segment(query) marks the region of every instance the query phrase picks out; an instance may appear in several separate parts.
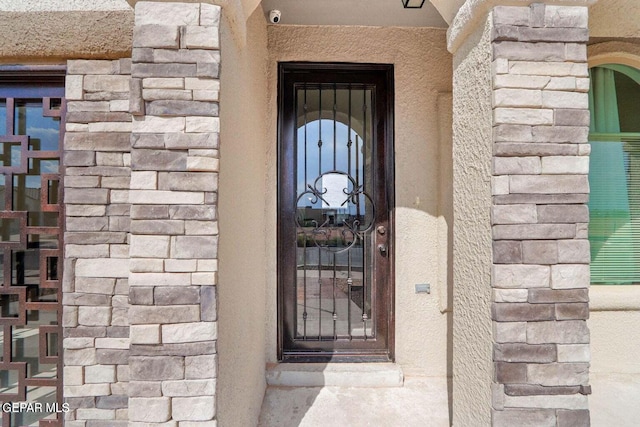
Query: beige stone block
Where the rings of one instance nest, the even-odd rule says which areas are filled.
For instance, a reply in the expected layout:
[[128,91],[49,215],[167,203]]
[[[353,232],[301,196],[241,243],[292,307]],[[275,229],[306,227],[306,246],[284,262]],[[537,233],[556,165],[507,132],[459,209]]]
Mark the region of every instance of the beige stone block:
[[64,353],[65,362],[65,366],[81,366],[94,365],[97,363],[96,356],[96,350],[92,348],[85,348],[83,349],[66,349]]
[[157,172],[153,171],[131,171],[130,188],[133,189],[147,189],[152,190],[157,188]]
[[117,259],[99,258],[97,259],[78,259],[76,263],[76,277],[107,277],[124,278],[128,277],[129,271],[129,263],[128,259]]
[[591,357],[590,346],[587,344],[558,344],[557,347],[557,356],[558,362],[583,362],[587,363],[591,361]]
[[215,90],[193,90],[193,99],[199,101],[218,101],[219,99],[219,91]]
[[196,322],[194,323],[186,323],[162,325],[162,343],[182,343],[206,341],[212,341],[217,339],[217,322]]
[[217,5],[214,5],[202,3],[200,6],[200,25],[205,26],[218,26],[220,21],[221,7]]
[[131,273],[129,277],[129,284],[132,286],[188,286],[191,284],[191,273],[176,273],[164,272],[162,273]]
[[551,289],[564,289],[587,288],[590,284],[590,267],[586,264],[559,264],[551,267]]
[[493,61],[492,65],[493,75],[497,75],[510,73],[509,72],[509,60],[505,58],[498,58]]
[[186,26],[185,43],[187,48],[194,49],[220,49],[218,27],[214,26]]
[[65,79],[65,97],[68,101],[75,100],[82,100],[84,93],[83,87],[84,83],[84,77],[81,75],[67,75]]
[[212,396],[208,397],[192,397],[180,398],[176,397],[172,399],[172,411],[173,419],[180,421],[203,421],[212,420],[216,415],[215,398]]
[[179,47],[179,27],[176,25],[168,25],[151,24],[147,25],[137,25],[134,27],[133,42],[133,48],[171,48],[175,49]]
[[495,176],[491,178],[492,188],[492,195],[505,195],[509,194],[509,176]]
[[586,175],[518,175],[514,176],[510,176],[510,193],[541,194],[564,194],[589,193],[589,188],[588,179]]
[[527,302],[528,296],[528,289],[493,289],[493,301],[497,303],[508,303]]
[[219,235],[218,223],[217,221],[185,221],[185,235]]
[[492,286],[495,288],[518,288],[522,289],[535,288],[543,288],[549,286],[550,276],[550,267],[541,265],[531,265],[508,264],[504,265],[493,265]]
[[132,258],[165,258],[169,256],[170,236],[131,235],[130,248],[130,254]]
[[589,170],[589,158],[586,156],[549,156],[541,158],[542,166],[542,174],[588,174]]
[[142,81],[143,88],[154,89],[184,89],[184,78],[144,78]]
[[205,271],[214,272],[218,271],[218,260],[214,259],[206,259],[204,260],[201,259],[197,260],[197,271]]
[[131,344],[160,344],[161,342],[160,325],[154,324],[149,324],[145,325],[130,325],[130,334]]
[[591,151],[591,144],[585,143],[581,143],[583,144],[578,144],[578,155],[582,156],[586,156],[590,155]]
[[215,393],[216,381],[212,379],[203,379],[199,380],[189,380],[167,381],[162,381],[162,391],[164,396],[176,397],[199,396],[213,396]]
[[124,75],[86,75],[84,79],[83,87],[86,92],[122,92],[129,93],[129,86],[130,76]]
[[519,124],[542,125],[553,125],[554,114],[552,109],[513,108],[496,108],[494,111],[494,122],[497,124]]
[[209,157],[193,156],[188,156],[187,159],[187,165],[186,169],[190,172],[215,172],[219,171],[219,159]]
[[67,103],[67,112],[109,112],[109,101],[71,101]]
[[537,223],[537,214],[536,205],[532,204],[520,204],[516,205],[494,205],[492,208],[492,224],[518,224]]
[[171,417],[171,399],[167,397],[131,397],[129,400],[129,411],[130,421],[134,421],[151,422],[155,423],[168,421]]
[[181,421],[180,424],[181,427],[218,427],[217,420],[213,419],[215,420],[203,421]]
[[588,94],[580,92],[554,91],[544,90],[546,91],[542,91],[542,104],[543,108],[561,108],[584,109],[588,108]]
[[573,239],[571,240],[558,240],[558,259],[560,263],[590,263],[590,242],[586,239]]
[[550,78],[545,76],[536,76],[518,75],[502,74],[494,76],[494,88],[497,89],[505,88],[518,89],[543,89],[549,82]]
[[93,420],[115,420],[115,410],[111,409],[85,408],[78,408],[76,411],[76,418],[84,420],[88,419]]
[[78,349],[93,348],[94,344],[94,338],[88,337],[66,337],[63,341],[63,347],[66,349]]
[[588,28],[588,8],[585,6],[558,6],[548,5],[545,7],[544,20],[545,27],[564,28]]
[[114,112],[128,112],[129,110],[129,100],[111,100],[113,101],[109,101],[109,111]]
[[89,123],[88,128],[89,132],[124,132],[124,133],[132,131],[132,124],[129,122],[96,122],[94,123]]
[[217,356],[213,354],[209,355],[187,356],[185,359],[185,378],[190,379],[194,379],[217,378]]
[[193,259],[187,259],[183,260],[175,259],[165,259],[164,262],[164,267],[165,271],[170,272],[192,272],[197,271],[197,260]]
[[590,79],[588,78],[577,78],[576,81],[576,90],[580,91],[581,92],[588,92],[590,88]]
[[161,100],[192,100],[193,95],[191,90],[175,89],[143,89],[143,96],[144,100],[148,101]]
[[505,395],[504,404],[505,408],[545,408],[568,409],[588,409],[588,398],[586,395],[576,394],[571,395],[555,395],[533,396],[513,396]]
[[132,132],[137,133],[158,133],[177,132],[181,132],[185,130],[185,117],[167,117],[145,116],[140,117],[133,117]]
[[555,364],[531,364],[527,365],[527,378],[530,383],[545,386],[567,386],[584,385],[588,384],[589,363],[557,363]]
[[586,63],[558,62],[519,61],[509,61],[509,73],[516,75],[530,75],[553,76],[563,76],[588,77],[588,67]]
[[111,319],[111,307],[89,306],[80,306],[78,314],[78,321],[80,325],[87,326],[109,326]]
[[216,79],[200,78],[187,77],[185,80],[185,89],[192,90],[207,90],[220,91],[220,81]]
[[130,271],[133,272],[139,273],[156,272],[160,272],[164,271],[163,259],[151,258],[135,258],[130,260]]
[[[80,293],[90,293],[112,295],[114,290],[116,279],[110,278],[98,278],[76,277],[75,290]],[[87,245],[80,245],[81,247]]]
[[192,273],[192,285],[213,285],[217,284],[217,276],[215,272],[200,272],[196,273]]
[[539,107],[542,103],[541,91],[537,90],[517,89],[508,89],[498,89],[494,90],[494,107]]
[[102,245],[74,245],[70,244],[65,246],[65,256],[68,258],[105,258],[109,256],[109,245],[106,244]]
[[67,123],[66,122],[65,127],[66,132],[88,132],[89,130],[89,126],[88,124],[80,123]]
[[175,2],[171,3],[153,2],[137,2],[135,9],[135,21],[136,25],[160,24],[185,25],[197,25],[200,21],[200,5],[197,3]]
[[576,89],[576,77],[553,77],[545,87],[545,91],[572,91]]
[[188,133],[216,133],[220,131],[219,117],[188,116],[186,119],[186,124],[185,131]]
[[163,191],[157,190],[131,190],[129,193],[129,198],[132,203],[139,204],[150,204],[173,205],[199,205],[204,203],[204,194],[200,192]]
[[110,383],[115,382],[116,378],[116,370],[114,365],[94,365],[90,366],[85,366],[85,382],[89,384],[90,383]]
[[[493,162],[494,165],[493,170],[494,175],[518,175],[523,174],[527,175],[536,174],[540,174],[542,169],[541,164],[540,157],[534,156],[528,156],[526,157],[494,157]],[[502,194],[508,194],[508,181],[507,184],[507,192]]]
[[526,322],[497,322],[493,321],[493,334],[494,338],[497,343],[522,343],[526,342]]
[[70,328],[78,327],[78,319],[77,321],[78,313],[78,306],[64,306],[63,311],[62,326]]
[[63,380],[65,386],[79,386],[84,384],[83,366],[65,366],[63,369]]
[[120,349],[129,349],[130,345],[129,338],[96,338],[95,343],[96,348]]
[[64,385],[63,389],[63,393],[65,397],[81,397],[83,398],[93,396],[102,396],[110,394],[110,385],[105,383],[101,383],[97,384],[87,384],[79,386]]

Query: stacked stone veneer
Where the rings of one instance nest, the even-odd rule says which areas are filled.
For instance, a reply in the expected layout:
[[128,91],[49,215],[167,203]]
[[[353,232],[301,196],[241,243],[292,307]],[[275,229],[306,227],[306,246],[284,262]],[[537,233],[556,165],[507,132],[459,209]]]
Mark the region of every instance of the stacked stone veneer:
[[588,12],[586,7],[534,4],[529,7],[495,7],[492,16],[494,148],[492,190],[493,271],[492,275],[495,379],[493,398],[493,424],[497,426],[589,426],[588,402],[589,336],[586,321],[588,317],[589,253],[587,230],[589,216],[587,207],[589,154],[588,69],[586,61],[587,22]]
[[65,194],[64,200],[66,217],[63,313],[64,342],[64,395],[72,410],[67,415],[66,425],[70,427],[85,426],[85,420],[96,420],[86,426],[109,426],[126,425],[126,419],[129,346],[128,297],[129,253],[129,213],[128,192],[130,177],[130,131],[132,126],[129,108],[130,60],[110,61],[69,61],[66,83],[67,108],[63,158]]
[[69,61],[66,90],[67,106],[64,164],[66,220],[64,296],[64,394],[71,406],[66,425],[74,427],[105,427],[120,426],[207,427],[216,425],[215,392],[216,365],[217,183],[218,160],[219,26],[220,7],[206,4],[138,2],[136,6],[132,59],[109,61]]
[[134,114],[131,138],[131,186],[128,197],[131,204],[130,297],[129,320],[131,331],[129,402],[130,426],[148,426],[154,423],[164,426],[215,426],[216,322],[217,223],[216,219],[219,121],[218,114],[219,23],[220,7],[206,4],[140,2],[136,5],[132,60],[131,110]]

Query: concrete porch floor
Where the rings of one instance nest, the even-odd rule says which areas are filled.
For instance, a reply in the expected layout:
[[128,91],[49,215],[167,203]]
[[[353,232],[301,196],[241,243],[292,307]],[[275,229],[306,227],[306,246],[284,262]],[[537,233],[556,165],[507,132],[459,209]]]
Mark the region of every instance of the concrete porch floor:
[[[449,426],[448,388],[446,378],[416,377],[402,378],[394,384],[399,369],[391,364],[387,376],[379,364],[367,364],[353,365],[356,370],[345,369],[345,363],[334,365],[320,365],[315,371],[305,372],[293,364],[294,374],[270,371],[267,376],[269,383],[262,406],[259,427],[294,427],[298,426],[315,427],[335,426],[348,427],[372,426],[405,427],[419,426],[442,427]],[[375,375],[380,381],[379,385],[373,384],[367,377],[367,368],[373,369]],[[338,376],[331,366],[336,366],[341,371]],[[327,370],[322,375],[318,375],[321,369]]]

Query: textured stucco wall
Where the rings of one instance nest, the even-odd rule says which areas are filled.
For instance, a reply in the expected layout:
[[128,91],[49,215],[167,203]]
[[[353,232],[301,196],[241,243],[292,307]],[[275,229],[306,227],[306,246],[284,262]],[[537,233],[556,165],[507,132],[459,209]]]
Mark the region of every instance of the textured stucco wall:
[[114,58],[130,56],[133,28],[134,13],[124,0],[81,1],[51,0],[45,2],[33,0],[27,1],[3,0],[0,3],[0,50],[4,63],[37,61],[41,63],[44,58],[46,62],[60,61],[67,58]]
[[601,0],[590,7],[589,14],[589,29],[591,37],[640,37],[640,21],[638,18],[640,15],[640,3],[636,0]]
[[[450,203],[450,195],[441,197],[439,177],[439,123],[437,115],[438,92],[451,92],[451,58],[446,50],[445,31],[441,29],[349,27],[293,26],[269,26],[269,101],[270,109],[268,143],[267,217],[266,230],[267,242],[275,242],[276,218],[276,123],[277,61],[361,62],[391,63],[395,65],[395,111],[396,235],[395,239],[396,259],[395,293],[396,297],[396,360],[408,374],[443,376],[447,374],[447,315],[442,313],[439,295],[446,292],[446,279],[439,279],[440,258],[438,239],[439,204]],[[276,361],[276,252],[270,250],[268,258],[268,271],[269,307],[267,351],[269,361]],[[431,283],[433,293],[416,295],[414,286],[418,283]],[[444,218],[449,224],[452,218]]]
[[491,251],[491,161],[492,153],[491,48],[490,44],[491,26],[489,20],[481,26],[471,35],[454,56],[453,91],[453,126],[454,192],[453,274],[454,282],[453,305],[453,426],[490,425],[490,386],[493,372],[491,348]]
[[[267,113],[266,108],[266,22],[261,8],[257,8],[247,23],[247,43],[242,48],[237,45],[232,36],[227,19],[223,19],[221,27],[221,73],[220,116],[221,120],[219,214],[220,235],[219,246],[219,329],[218,344],[219,358],[218,397],[219,424],[226,426],[256,425],[265,387],[265,331],[264,327],[266,275],[264,268],[265,264],[265,167],[266,145],[270,140],[265,138]],[[272,241],[270,247],[272,252],[276,243]]]

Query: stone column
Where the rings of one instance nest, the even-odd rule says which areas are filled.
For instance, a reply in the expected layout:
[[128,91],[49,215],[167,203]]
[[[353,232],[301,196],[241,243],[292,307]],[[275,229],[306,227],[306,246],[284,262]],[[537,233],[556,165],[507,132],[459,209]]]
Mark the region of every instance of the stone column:
[[140,2],[136,4],[132,60],[132,94],[131,111],[134,115],[132,133],[131,188],[128,196],[131,203],[130,302],[131,345],[129,397],[130,426],[181,425],[216,426],[215,396],[217,319],[216,314],[217,229],[218,114],[219,7],[206,4]]
[[129,263],[128,257],[129,205],[126,197],[130,176],[130,143],[131,115],[128,111],[129,101],[130,59],[112,61],[82,60],[69,61],[67,67],[66,88],[67,112],[64,145],[65,227],[64,246],[65,262],[63,291],[64,365],[64,396],[71,409],[66,415],[65,425],[69,427],[84,427],[89,420],[95,426],[126,426],[129,335],[127,310]]
[[[461,246],[454,255],[454,425],[472,425],[474,417],[495,426],[581,426],[589,424],[588,398],[589,334],[587,327],[589,274],[588,211],[588,75],[586,52],[588,9],[573,2],[569,6],[535,3],[528,6],[494,6],[483,25],[455,51],[454,100],[454,163],[455,245]],[[478,120],[479,125],[471,125],[470,116]]]

